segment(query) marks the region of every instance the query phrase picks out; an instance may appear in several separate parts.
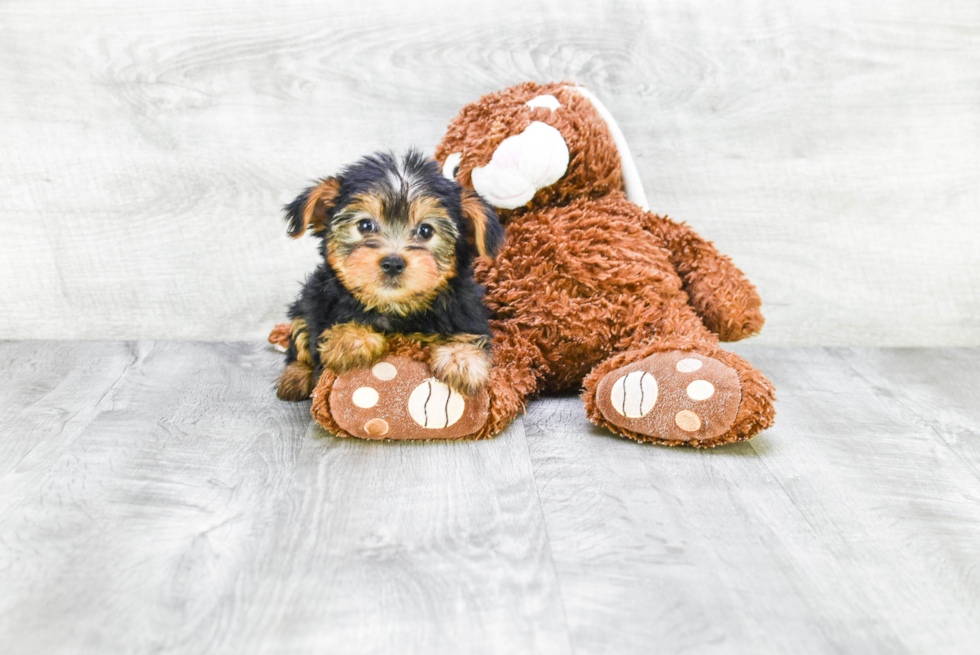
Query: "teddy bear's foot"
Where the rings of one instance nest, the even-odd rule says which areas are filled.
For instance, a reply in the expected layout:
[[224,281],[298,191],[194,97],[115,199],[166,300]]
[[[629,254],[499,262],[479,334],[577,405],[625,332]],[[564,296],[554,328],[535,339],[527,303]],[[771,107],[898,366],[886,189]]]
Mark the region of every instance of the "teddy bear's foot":
[[[329,418],[341,429],[332,431],[365,439],[422,440],[465,438],[477,432],[487,422],[489,401],[486,389],[470,397],[464,397],[433,377],[427,364],[406,357],[388,356],[370,367],[349,372],[334,378],[328,396]],[[317,414],[317,393],[314,393],[314,415],[321,424],[331,430],[322,410]]]
[[285,352],[289,348],[292,328],[291,323],[281,323],[275,325],[268,337],[268,342],[281,352]]
[[741,403],[742,391],[738,373],[735,369],[711,357],[688,351],[672,350],[653,354],[643,359],[615,369],[603,376],[595,391],[595,405],[608,423],[621,429],[614,431],[639,440],[649,440],[672,444],[711,445],[732,430]]

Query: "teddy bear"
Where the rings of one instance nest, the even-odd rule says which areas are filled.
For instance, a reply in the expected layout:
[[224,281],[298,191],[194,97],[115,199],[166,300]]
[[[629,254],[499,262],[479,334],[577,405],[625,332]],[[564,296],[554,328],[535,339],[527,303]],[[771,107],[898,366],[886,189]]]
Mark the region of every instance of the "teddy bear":
[[[312,415],[324,428],[337,435],[376,439],[481,439],[499,434],[539,394],[578,388],[589,420],[627,439],[673,446],[710,447],[749,439],[774,423],[774,386],[748,362],[718,345],[755,335],[764,323],[757,289],[731,261],[684,223],[650,212],[628,145],[610,113],[590,91],[569,81],[544,84],[527,82],[489,94],[461,109],[434,152],[443,174],[474,190],[497,211],[505,230],[505,241],[495,259],[479,258],[474,269],[491,315],[493,365],[487,387],[467,398],[436,380],[428,370],[426,344],[407,335],[391,335],[387,357],[372,366],[338,375],[325,370],[313,392]],[[273,343],[288,344],[289,326],[280,325],[269,338]]]

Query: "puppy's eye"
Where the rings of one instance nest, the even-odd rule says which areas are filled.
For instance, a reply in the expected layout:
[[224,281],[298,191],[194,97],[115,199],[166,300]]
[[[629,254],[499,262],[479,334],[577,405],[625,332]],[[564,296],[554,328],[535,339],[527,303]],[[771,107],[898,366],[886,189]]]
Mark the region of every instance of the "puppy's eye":
[[433,236],[434,232],[434,228],[427,224],[423,224],[418,227],[417,234],[421,240],[429,240]]
[[363,234],[375,231],[375,224],[373,220],[367,219],[361,219],[357,224],[357,228],[360,233]]

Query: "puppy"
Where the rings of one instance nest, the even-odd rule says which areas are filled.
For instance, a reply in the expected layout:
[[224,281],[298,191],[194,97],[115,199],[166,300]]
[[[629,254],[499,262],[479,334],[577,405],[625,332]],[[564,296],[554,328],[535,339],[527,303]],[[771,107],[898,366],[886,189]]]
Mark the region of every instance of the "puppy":
[[321,240],[320,252],[324,260],[307,280],[297,300],[290,306],[291,335],[286,368],[276,384],[279,399],[295,401],[307,399],[324,367],[339,374],[371,365],[385,355],[387,333],[409,334],[429,344],[429,366],[434,376],[463,395],[473,395],[487,384],[490,368],[488,315],[482,301],[483,289],[472,278],[472,261],[475,255],[493,257],[503,241],[503,230],[495,213],[475,194],[443,176],[437,163],[412,150],[401,159],[379,152],[352,165],[336,176],[323,179],[284,208],[290,236],[297,238],[309,230]]

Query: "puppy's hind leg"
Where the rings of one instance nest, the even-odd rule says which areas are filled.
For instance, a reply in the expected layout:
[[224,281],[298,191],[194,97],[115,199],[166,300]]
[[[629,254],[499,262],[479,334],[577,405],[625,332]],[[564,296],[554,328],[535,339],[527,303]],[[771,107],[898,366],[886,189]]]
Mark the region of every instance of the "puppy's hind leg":
[[292,321],[289,347],[287,351],[287,365],[277,382],[277,395],[281,400],[290,401],[301,401],[310,398],[314,385],[314,373],[311,356],[308,347],[308,335],[306,323],[303,319],[296,319]]

